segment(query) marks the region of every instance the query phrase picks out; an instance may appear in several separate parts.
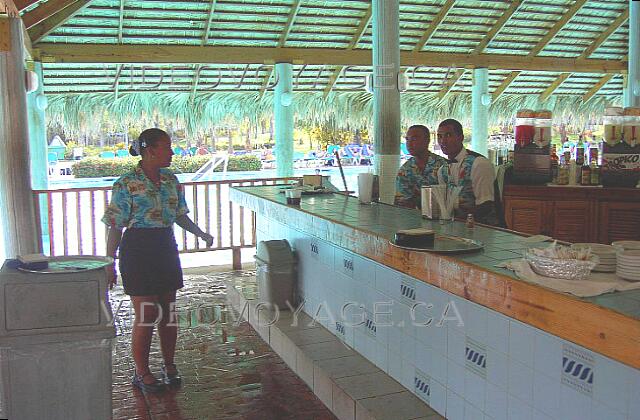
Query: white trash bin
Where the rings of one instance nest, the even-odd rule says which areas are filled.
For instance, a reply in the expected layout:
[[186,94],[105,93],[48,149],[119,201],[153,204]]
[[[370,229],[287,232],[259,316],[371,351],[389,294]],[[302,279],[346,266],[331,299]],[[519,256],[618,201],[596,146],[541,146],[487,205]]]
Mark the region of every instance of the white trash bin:
[[296,271],[295,257],[287,240],[271,240],[258,242],[257,250],[255,258],[256,262],[256,274],[258,287],[259,299],[262,302],[267,302],[277,306],[281,309],[288,309],[287,301],[292,307],[295,303]]

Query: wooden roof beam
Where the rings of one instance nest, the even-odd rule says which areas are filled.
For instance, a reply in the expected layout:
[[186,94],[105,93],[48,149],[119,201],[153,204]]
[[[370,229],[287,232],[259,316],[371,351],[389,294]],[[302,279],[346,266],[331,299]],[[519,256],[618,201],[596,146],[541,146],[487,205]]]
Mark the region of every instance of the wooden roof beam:
[[538,101],[542,102],[546,101],[563,82],[570,77],[572,73],[562,73],[552,82],[550,86],[546,88],[540,96]]
[[413,50],[415,52],[421,51],[424,46],[430,39],[437,29],[440,24],[446,17],[449,12],[454,5],[456,0],[446,0],[445,4],[440,8],[440,10],[428,27],[424,34],[421,37],[416,44]]
[[609,74],[604,76],[582,97],[583,102],[585,102],[592,98],[595,94],[611,80],[615,75],[613,74]]
[[33,43],[36,43],[70,19],[90,4],[92,0],[76,0],[72,4],[29,29],[28,28],[28,33]]
[[118,43],[122,45],[123,36],[122,31],[123,33],[124,13],[124,4],[125,0],[120,0],[119,17],[118,38]]
[[629,16],[629,10],[627,7],[619,17],[615,19],[609,27],[599,36],[592,43],[580,56],[580,58],[587,58],[603,43],[624,23],[628,20]]
[[208,11],[208,15],[205,27],[204,33],[203,33],[201,45],[203,45],[203,46],[207,44],[209,39],[209,35],[211,28],[212,20],[214,13],[216,5],[216,0],[210,0],[209,10]]
[[[221,64],[259,64],[281,62],[294,62],[315,65],[372,66],[372,51],[361,49],[297,48],[227,47],[212,46],[88,44],[34,43],[34,49],[39,50],[39,59],[46,62],[91,63],[153,63],[176,64],[184,63]],[[428,66],[442,68],[454,67],[458,68],[481,67],[514,71],[539,71],[585,73],[621,73],[627,70],[628,62],[624,60],[577,59],[569,58],[511,55],[484,54],[474,55],[461,53],[421,52],[400,51],[401,66]]]
[[23,21],[27,29],[34,27],[34,26],[64,9],[74,3],[77,0],[51,0],[43,4],[26,13],[22,17]]
[[547,45],[560,31],[566,23],[570,21],[586,2],[588,0],[576,0],[575,2],[569,9],[562,17],[559,21],[557,21],[554,25],[547,33],[530,52],[528,56],[535,56],[539,54]]
[[18,11],[22,12],[22,11],[26,9],[30,6],[38,2],[40,0],[14,0],[13,2]]
[[514,0],[505,11],[501,16],[494,24],[488,33],[484,37],[472,53],[475,54],[479,54],[483,52],[486,47],[493,39],[516,11],[517,11],[521,4],[522,4],[523,0]]
[[278,49],[284,47],[287,38],[290,32],[296,17],[300,8],[301,0],[294,0],[293,4],[292,4],[288,18],[283,31],[279,39],[278,44]]
[[275,70],[275,65],[271,66],[267,74],[264,79],[261,87],[259,93],[259,99],[261,99],[264,95],[267,89],[269,82],[270,79]]
[[503,81],[492,93],[492,102],[496,101],[519,75],[522,72],[518,71],[512,71]]
[[445,75],[445,79],[442,87],[436,96],[437,96],[439,100],[442,100],[450,91],[461,78],[465,74],[465,69],[457,69],[451,77],[449,77],[449,72]]
[[[370,4],[365,14],[361,19],[359,25],[356,30],[352,38],[347,47],[347,50],[352,50],[358,44],[364,33],[370,24],[372,16],[372,4]],[[345,66],[337,66],[333,73],[329,78],[327,85],[324,90],[323,97],[326,98],[335,85],[344,67]]]

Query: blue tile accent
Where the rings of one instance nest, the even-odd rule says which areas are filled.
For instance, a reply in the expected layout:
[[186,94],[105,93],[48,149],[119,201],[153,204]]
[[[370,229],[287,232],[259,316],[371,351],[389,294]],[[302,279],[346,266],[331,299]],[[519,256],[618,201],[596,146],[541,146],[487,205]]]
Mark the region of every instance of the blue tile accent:
[[400,286],[400,300],[404,303],[410,306],[414,304],[416,300],[416,296],[415,281],[411,279],[407,278],[402,278]]
[[478,342],[468,337],[466,338],[465,355],[465,367],[485,379],[486,379],[486,362],[487,354],[485,346]]
[[416,395],[426,402],[429,403],[431,392],[430,385],[431,387],[431,378],[427,375],[418,369],[415,369],[414,382],[414,391]]
[[336,324],[336,332],[340,334],[340,335],[344,337],[345,333],[345,329],[344,325],[340,322],[336,321],[335,326]]
[[365,314],[365,322],[364,324],[366,332],[371,336],[375,338],[376,337],[377,329],[376,325],[373,319],[373,315],[368,311],[366,311]]
[[567,344],[563,345],[562,362],[562,383],[579,392],[587,396],[591,397],[593,392],[594,372],[594,360],[593,355],[589,352]]

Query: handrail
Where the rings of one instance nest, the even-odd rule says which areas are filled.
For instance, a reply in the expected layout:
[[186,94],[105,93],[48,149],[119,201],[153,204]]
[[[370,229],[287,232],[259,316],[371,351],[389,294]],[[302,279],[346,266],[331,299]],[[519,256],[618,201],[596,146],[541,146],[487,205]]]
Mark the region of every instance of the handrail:
[[[107,227],[100,220],[110,199],[112,187],[96,187],[60,189],[43,189],[33,190],[33,194],[40,237],[42,238],[41,251],[51,256],[70,255],[103,255],[106,251],[106,239]],[[229,188],[233,186],[273,185],[295,181],[300,181],[301,177],[282,177],[280,178],[262,178],[182,182],[188,207],[191,211],[190,216],[204,231],[213,235],[215,240],[212,247],[207,248],[193,235],[175,225],[174,230],[179,252],[185,253],[233,249],[234,265],[239,264],[240,249],[255,247],[255,212],[246,210],[228,199]]]

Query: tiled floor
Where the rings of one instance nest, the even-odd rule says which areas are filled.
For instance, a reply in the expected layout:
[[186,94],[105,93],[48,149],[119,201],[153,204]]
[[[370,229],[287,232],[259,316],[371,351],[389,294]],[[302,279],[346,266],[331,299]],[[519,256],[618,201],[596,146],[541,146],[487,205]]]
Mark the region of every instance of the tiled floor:
[[[181,388],[157,394],[142,394],[129,383],[134,369],[130,351],[131,318],[129,301],[120,288],[110,295],[116,318],[117,337],[114,342],[113,399],[113,419],[133,420],[140,419],[168,420],[191,419],[263,419],[268,420],[291,419],[336,419],[304,383],[283,362],[246,322],[236,323],[237,316],[226,302],[224,280],[237,276],[254,276],[252,271],[245,272],[185,275],[185,288],[179,292],[177,308],[180,324],[176,362],[182,374],[184,383]],[[162,362],[155,334],[151,352],[151,369],[157,374]]]

